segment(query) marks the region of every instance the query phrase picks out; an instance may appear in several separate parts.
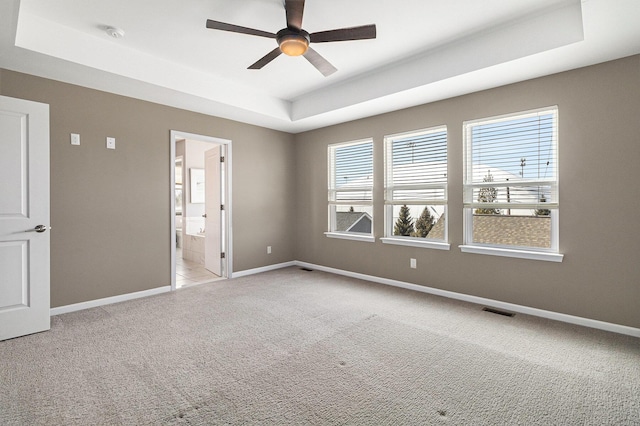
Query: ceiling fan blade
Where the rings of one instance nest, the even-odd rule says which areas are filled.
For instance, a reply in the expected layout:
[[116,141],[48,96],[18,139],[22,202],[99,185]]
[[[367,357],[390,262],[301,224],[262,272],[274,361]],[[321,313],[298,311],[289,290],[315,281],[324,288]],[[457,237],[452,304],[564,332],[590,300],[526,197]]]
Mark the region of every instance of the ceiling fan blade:
[[336,72],[337,70],[336,68],[317,52],[310,47],[303,56],[317,69],[326,77]]
[[260,69],[272,61],[276,58],[282,53],[279,47],[277,47],[266,55],[250,66],[249,65],[248,69]]
[[305,1],[306,0],[285,0],[286,17],[287,21],[287,27],[298,30],[302,30],[302,23]]
[[276,34],[268,32],[245,27],[235,25],[212,20],[208,19],[206,22],[206,27],[210,29],[214,29],[238,33],[258,36],[270,38],[276,38]]
[[376,38],[376,25],[373,24],[368,25],[353,27],[317,32],[310,34],[310,41],[314,43],[343,41],[354,40],[372,39]]

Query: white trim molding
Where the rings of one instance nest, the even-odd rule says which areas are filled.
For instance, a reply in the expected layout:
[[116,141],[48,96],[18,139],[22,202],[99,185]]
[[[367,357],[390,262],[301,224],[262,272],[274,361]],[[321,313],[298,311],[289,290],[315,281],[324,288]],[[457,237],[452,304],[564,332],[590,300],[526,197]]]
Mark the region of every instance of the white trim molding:
[[445,242],[429,240],[428,242],[423,239],[413,238],[383,237],[379,239],[385,244],[408,246],[414,247],[435,249],[442,250],[450,250],[450,244]]
[[97,307],[122,302],[169,292],[171,291],[171,285],[157,288],[125,294],[99,299],[53,308],[50,309],[50,316],[58,315],[77,311]]
[[[489,306],[513,312],[544,318],[577,325],[631,336],[640,338],[640,328],[637,328],[576,316],[485,298],[394,280],[298,261],[291,261],[242,271],[234,272],[234,278],[242,277],[289,267],[302,267],[377,283],[468,302],[476,304]],[[171,291],[171,285],[158,288],[69,305],[50,309],[51,316],[135,299],[155,295]]]
[[233,273],[233,278],[238,278],[242,277],[270,271],[284,268],[289,267],[296,266],[298,262],[294,261],[293,261],[283,263],[270,265],[262,267],[245,270],[241,271],[237,271]]
[[558,262],[562,262],[564,255],[559,253],[537,251],[521,250],[471,245],[460,245],[459,247],[462,252],[467,253],[481,254],[488,255],[508,257],[534,260]]
[[481,305],[485,305],[510,311],[587,327],[631,336],[640,338],[640,328],[636,328],[592,319],[581,317],[525,306],[459,293],[429,287],[410,283],[342,270],[304,262],[296,261],[294,265],[321,271],[391,286],[403,288],[444,297],[468,302]]
[[351,240],[355,241],[370,242],[375,242],[375,237],[367,235],[359,235],[346,233],[334,232],[324,232],[325,236],[331,238]]
[[[176,182],[175,175],[176,144],[180,139],[199,141],[221,146],[221,156],[225,157],[224,165],[225,169],[224,175],[225,179],[223,185],[222,192],[225,200],[224,217],[223,223],[224,231],[221,243],[221,249],[226,255],[223,261],[222,272],[222,276],[226,278],[231,278],[233,273],[233,225],[232,220],[233,216],[232,189],[232,140],[180,131],[176,130],[170,130],[170,177],[171,181],[170,186],[170,201],[171,217],[175,219],[175,186]],[[175,220],[171,220],[170,231],[170,236],[171,280],[171,290],[177,290],[176,277],[176,248],[175,244],[176,232]]]

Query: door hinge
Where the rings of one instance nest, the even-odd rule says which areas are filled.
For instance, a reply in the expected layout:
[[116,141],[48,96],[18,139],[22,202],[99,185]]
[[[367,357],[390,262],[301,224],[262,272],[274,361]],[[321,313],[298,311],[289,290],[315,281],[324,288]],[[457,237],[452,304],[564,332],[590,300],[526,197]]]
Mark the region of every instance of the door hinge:
[[221,258],[224,259],[226,258],[226,254],[223,252],[221,252]]
[[220,205],[220,210],[223,211],[225,210],[225,206],[224,205]]
[[223,163],[225,162],[225,157],[223,156],[220,157],[220,162]]

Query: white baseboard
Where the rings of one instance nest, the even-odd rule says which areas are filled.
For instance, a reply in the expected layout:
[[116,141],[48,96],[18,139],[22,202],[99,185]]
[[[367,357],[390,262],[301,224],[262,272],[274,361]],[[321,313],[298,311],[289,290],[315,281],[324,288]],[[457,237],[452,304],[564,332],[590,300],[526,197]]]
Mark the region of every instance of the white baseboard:
[[171,291],[171,286],[161,287],[137,292],[120,295],[94,300],[58,307],[50,309],[50,316],[52,316],[81,310],[101,306],[135,299],[159,294]]
[[[137,292],[120,295],[63,306],[50,309],[50,316],[53,316],[76,311],[135,299],[154,295],[172,291],[171,286],[168,286]],[[296,266],[296,261],[289,262],[271,265],[232,273],[232,278],[236,278],[288,267]]]
[[587,327],[633,336],[640,337],[640,329],[632,327],[555,312],[475,296],[443,290],[415,284],[347,271],[299,261],[294,261],[295,265],[308,268],[364,280],[426,293],[449,298],[502,309],[510,311],[544,318]]
[[277,264],[246,270],[234,272],[232,274],[232,278],[237,278],[256,274],[270,271],[284,268],[298,265],[298,263],[295,261],[288,262]]
[[[384,278],[298,261],[292,261],[232,273],[232,278],[237,278],[294,266],[304,267],[334,274],[407,289],[496,308],[582,326],[628,335],[640,338],[640,329],[632,327],[550,311],[455,292]],[[49,311],[51,316],[62,314],[104,305],[140,298],[171,291],[171,286],[158,288],[69,305],[53,308]]]

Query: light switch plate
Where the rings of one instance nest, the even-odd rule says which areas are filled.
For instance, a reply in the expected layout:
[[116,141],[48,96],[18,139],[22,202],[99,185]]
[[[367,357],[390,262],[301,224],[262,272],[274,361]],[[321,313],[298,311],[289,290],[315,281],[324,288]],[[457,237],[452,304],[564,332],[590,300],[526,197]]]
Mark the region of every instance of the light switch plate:
[[109,149],[115,149],[115,138],[111,137],[107,137],[106,140],[106,147]]
[[80,145],[80,135],[71,133],[70,136],[70,143],[73,145]]
[[415,258],[410,258],[410,267],[414,269],[417,267],[417,263]]

